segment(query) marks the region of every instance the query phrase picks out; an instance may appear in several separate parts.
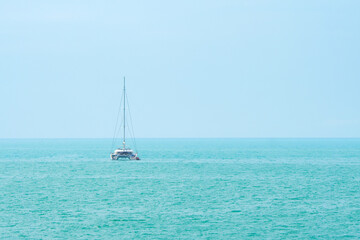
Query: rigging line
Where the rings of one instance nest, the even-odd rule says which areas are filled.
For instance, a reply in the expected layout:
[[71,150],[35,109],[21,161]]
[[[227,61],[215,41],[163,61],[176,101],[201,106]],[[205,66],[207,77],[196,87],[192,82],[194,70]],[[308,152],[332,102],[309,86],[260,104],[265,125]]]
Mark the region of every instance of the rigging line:
[[111,149],[110,152],[112,152],[114,146],[116,133],[118,124],[119,117],[121,109],[122,101],[122,97],[121,97],[119,106],[118,111],[116,123],[113,136]]
[[128,111],[129,113],[131,126],[133,135],[133,139],[136,152],[137,152],[137,147],[135,138],[135,134],[134,130],[133,125],[132,117],[129,104],[129,101],[126,93],[125,92],[128,107]]
[[[116,125],[114,130],[114,134],[112,144],[112,149],[113,149],[115,142],[116,144],[116,138],[119,136],[115,133],[118,131],[119,121],[120,114],[122,102],[122,98],[121,98],[118,111]],[[120,125],[121,127],[121,124]]]
[[131,139],[133,138],[133,134],[129,126],[130,125],[129,121],[130,123],[129,113],[126,117],[126,122],[129,124],[126,125],[128,138],[128,139],[132,138]]
[[[128,127],[128,131],[130,134],[131,139],[132,143],[135,148],[134,150],[136,151],[137,149],[136,148],[136,144],[134,132],[132,130],[129,126],[129,124],[127,125]],[[130,122],[132,121],[127,121]]]
[[128,123],[127,126],[129,137],[130,138],[132,138],[128,140],[131,140],[132,145],[136,146],[135,145],[134,140],[134,136],[133,132],[132,132],[130,127],[129,126],[131,123],[130,119],[131,120],[130,118],[129,120],[129,116],[130,114],[128,110],[129,115],[128,113],[127,120]]
[[118,128],[117,131],[115,138],[114,144],[117,145],[119,141],[119,136],[121,132],[123,124],[123,119],[122,119]]
[[132,141],[132,145],[133,144],[135,148],[135,152],[137,152],[136,144],[135,137],[128,124],[127,126],[128,132],[130,133],[130,137]]
[[127,138],[132,140],[132,143],[134,143],[133,138],[134,140],[134,137],[132,133],[131,134],[131,130],[129,126],[127,124],[127,129],[130,134],[129,133],[129,138]]
[[[129,123],[127,126],[128,127],[128,131],[130,135],[132,142],[133,146],[134,145],[136,151],[137,149],[136,150],[136,145],[135,136],[133,130],[129,127]],[[130,122],[132,121],[127,121]]]

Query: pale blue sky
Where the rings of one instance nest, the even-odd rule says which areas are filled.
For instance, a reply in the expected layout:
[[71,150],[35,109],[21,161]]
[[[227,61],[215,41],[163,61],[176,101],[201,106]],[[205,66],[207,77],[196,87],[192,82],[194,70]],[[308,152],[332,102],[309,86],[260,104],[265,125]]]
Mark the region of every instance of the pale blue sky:
[[13,1],[0,1],[0,138],[43,137],[112,137],[122,85],[122,77],[126,75],[129,98],[137,137],[360,137],[360,1],[265,1],[249,0],[199,1],[193,0],[171,1],[65,1]]

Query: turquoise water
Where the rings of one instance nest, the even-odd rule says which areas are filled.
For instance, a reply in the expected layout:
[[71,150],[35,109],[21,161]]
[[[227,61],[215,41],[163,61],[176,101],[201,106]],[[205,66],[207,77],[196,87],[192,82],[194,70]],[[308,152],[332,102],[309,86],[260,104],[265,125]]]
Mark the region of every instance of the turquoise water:
[[360,139],[140,139],[137,143],[142,161],[109,161],[111,141],[106,139],[18,140],[2,139],[0,143],[0,239],[135,239],[249,239],[276,239],[287,238],[309,239],[360,238]]

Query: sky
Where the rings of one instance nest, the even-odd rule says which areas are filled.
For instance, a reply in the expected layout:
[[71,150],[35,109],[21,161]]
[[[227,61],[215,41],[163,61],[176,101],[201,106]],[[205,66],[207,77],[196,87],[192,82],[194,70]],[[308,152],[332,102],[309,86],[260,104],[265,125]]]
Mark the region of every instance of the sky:
[[360,137],[360,28],[359,1],[320,1],[215,0],[149,1],[145,0],[121,1],[62,0],[58,1],[0,1],[0,138],[112,138],[123,84],[121,79],[126,76],[127,90],[136,138],[146,138],[271,137]]

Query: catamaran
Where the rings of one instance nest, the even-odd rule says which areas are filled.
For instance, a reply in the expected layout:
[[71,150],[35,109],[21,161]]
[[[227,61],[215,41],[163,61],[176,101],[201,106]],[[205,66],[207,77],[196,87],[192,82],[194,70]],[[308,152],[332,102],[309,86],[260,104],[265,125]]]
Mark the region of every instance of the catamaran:
[[[119,148],[109,155],[112,160],[124,160],[128,159],[133,160],[140,160],[140,159],[136,153],[130,148],[126,146],[126,133],[125,135],[126,127],[126,115],[125,117],[126,112],[125,107],[126,109],[126,103],[125,105],[126,97],[125,80],[125,76],[124,79],[123,98],[124,105],[123,106],[123,144],[122,148]],[[113,139],[113,146],[115,141],[116,133],[118,131],[117,127],[119,118],[120,109],[119,107],[119,111]],[[118,127],[121,128],[121,126]]]

